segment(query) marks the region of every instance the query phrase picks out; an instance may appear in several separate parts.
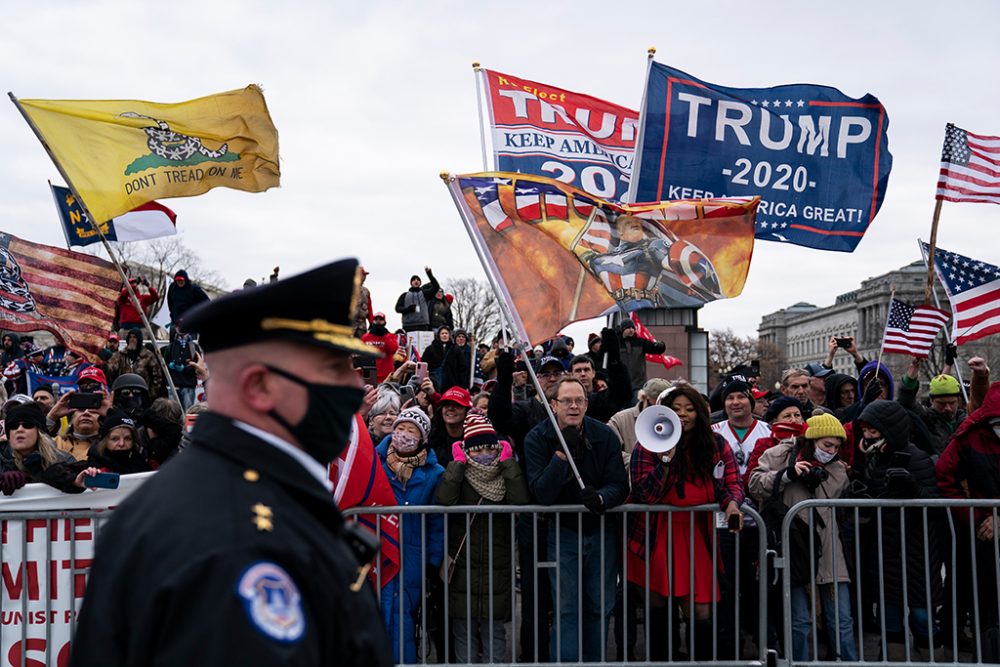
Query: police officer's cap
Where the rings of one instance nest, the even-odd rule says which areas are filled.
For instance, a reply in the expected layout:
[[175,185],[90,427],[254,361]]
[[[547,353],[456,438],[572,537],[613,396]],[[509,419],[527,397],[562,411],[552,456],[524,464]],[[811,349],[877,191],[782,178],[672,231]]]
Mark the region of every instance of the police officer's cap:
[[182,321],[184,331],[200,334],[199,342],[206,353],[258,342],[281,340],[367,356],[379,356],[377,350],[354,337],[352,319],[359,294],[360,278],[357,259],[345,259],[278,281],[238,291],[199,305],[184,314]]

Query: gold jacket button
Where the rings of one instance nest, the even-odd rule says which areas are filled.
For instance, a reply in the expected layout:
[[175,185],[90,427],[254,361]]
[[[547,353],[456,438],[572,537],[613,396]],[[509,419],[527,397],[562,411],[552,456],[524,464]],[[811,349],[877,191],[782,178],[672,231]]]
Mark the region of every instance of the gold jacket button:
[[249,482],[257,482],[260,476],[258,472],[252,469],[248,469],[244,471],[243,476],[244,479]]

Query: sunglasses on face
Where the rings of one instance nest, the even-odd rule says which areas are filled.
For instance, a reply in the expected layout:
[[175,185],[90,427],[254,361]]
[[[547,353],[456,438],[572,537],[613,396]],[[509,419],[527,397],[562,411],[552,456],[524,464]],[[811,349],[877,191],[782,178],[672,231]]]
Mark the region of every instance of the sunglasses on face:
[[37,428],[36,425],[26,422],[19,421],[7,425],[8,431],[12,432],[18,429],[24,429],[28,430]]

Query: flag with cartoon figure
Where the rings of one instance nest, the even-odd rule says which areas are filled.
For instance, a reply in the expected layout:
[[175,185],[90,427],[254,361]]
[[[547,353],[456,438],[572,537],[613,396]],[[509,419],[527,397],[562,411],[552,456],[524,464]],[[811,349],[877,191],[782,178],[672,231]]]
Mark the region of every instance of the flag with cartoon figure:
[[514,306],[513,316],[522,335],[533,343],[548,339],[568,323],[616,311],[666,307],[699,307],[712,300],[739,295],[745,282],[754,245],[754,217],[759,198],[700,199],[619,206],[561,182],[538,176],[498,172],[451,176],[448,182],[464,220],[500,279],[506,302]]
[[227,187],[256,193],[279,185],[278,138],[260,87],[254,86],[178,103],[159,103],[131,100],[68,100],[12,99],[43,142],[70,185],[81,198],[96,222],[101,224],[155,199],[200,195],[215,187]]

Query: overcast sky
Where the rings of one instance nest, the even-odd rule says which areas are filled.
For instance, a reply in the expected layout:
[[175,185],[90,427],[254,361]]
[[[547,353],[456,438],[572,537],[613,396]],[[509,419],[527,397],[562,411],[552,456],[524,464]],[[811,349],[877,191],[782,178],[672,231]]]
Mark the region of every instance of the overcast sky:
[[[233,2],[228,1],[159,3],[65,2],[5,4],[0,66],[4,88],[21,97],[179,101],[261,83],[280,138],[282,188],[257,195],[218,188],[201,197],[169,200],[185,242],[234,288],[248,276],[260,279],[280,264],[283,276],[344,256],[358,256],[368,269],[375,309],[390,312],[408,277],[429,263],[440,278],[483,276],[439,172],[479,172],[481,160],[472,63],[638,108],[642,93],[647,46],[657,46],[657,60],[714,83],[745,88],[805,82],[835,86],[852,98],[874,93],[887,108],[889,145],[894,161],[884,205],[858,249],[850,255],[758,241],[743,295],[702,308],[699,322],[706,329],[731,327],[744,334],[755,332],[761,314],[804,300],[824,306],[865,279],[919,259],[915,238],[929,234],[944,125],[949,121],[976,133],[1000,135],[1000,39],[1000,3],[992,2],[593,2]],[[0,162],[0,229],[29,240],[64,245],[46,180],[60,181],[55,169],[12,103],[0,108],[0,132],[5,159]],[[938,245],[999,264],[1000,206],[945,203]]]

